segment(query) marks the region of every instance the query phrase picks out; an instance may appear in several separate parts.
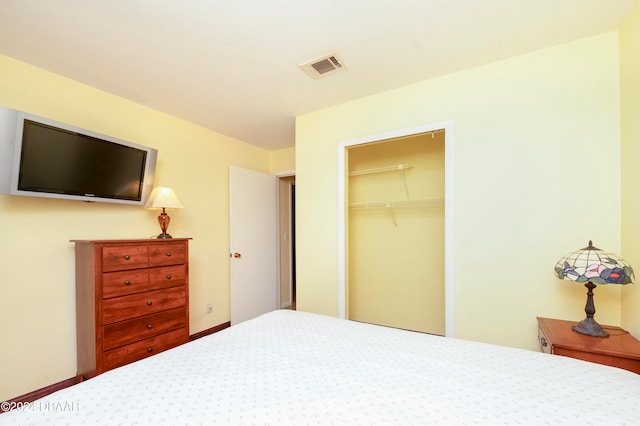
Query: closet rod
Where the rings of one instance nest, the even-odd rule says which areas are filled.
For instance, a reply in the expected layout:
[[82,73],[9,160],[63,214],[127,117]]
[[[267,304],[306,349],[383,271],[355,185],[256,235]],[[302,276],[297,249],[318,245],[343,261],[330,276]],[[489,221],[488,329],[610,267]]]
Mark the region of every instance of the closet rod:
[[402,171],[410,168],[411,166],[408,164],[399,164],[397,165],[387,166],[369,169],[350,172],[348,176],[353,176],[369,174],[389,172],[398,171]]
[[417,207],[437,205],[444,203],[445,199],[444,197],[432,197],[434,198],[417,199],[402,201],[378,202],[368,202],[350,203],[348,208],[357,209],[380,208],[394,208],[413,207]]

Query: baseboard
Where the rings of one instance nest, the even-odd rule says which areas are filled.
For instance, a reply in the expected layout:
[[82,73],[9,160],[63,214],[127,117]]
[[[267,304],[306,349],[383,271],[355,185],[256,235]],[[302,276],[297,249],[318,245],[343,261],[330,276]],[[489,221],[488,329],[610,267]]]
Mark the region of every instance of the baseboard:
[[[74,385],[84,380],[79,376],[77,377],[73,377],[51,385],[14,398],[6,401],[9,407],[12,407],[19,403],[31,402],[57,391]],[[230,322],[226,322],[219,325],[199,332],[189,336],[189,340],[192,341],[208,335],[213,334],[226,328],[230,327]],[[0,413],[5,412],[0,409]]]
[[190,341],[192,341],[208,335],[216,333],[226,328],[230,327],[230,322],[227,322],[220,324],[211,328],[201,331],[190,336]]
[[[74,377],[31,392],[6,401],[9,403],[7,407],[11,408],[15,407],[19,403],[23,403],[32,402],[38,399],[57,391],[71,386],[81,382],[83,378],[79,377]],[[5,411],[0,408],[0,413]]]

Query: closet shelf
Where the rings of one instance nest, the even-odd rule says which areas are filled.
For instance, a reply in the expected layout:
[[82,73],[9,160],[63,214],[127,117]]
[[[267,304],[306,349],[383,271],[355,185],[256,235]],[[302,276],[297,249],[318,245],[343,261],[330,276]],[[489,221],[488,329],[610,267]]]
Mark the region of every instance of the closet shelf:
[[400,164],[396,165],[388,166],[381,167],[350,172],[348,176],[354,176],[388,172],[401,171],[411,168],[410,164]]
[[443,205],[445,198],[443,197],[431,197],[433,198],[416,199],[401,201],[373,202],[368,202],[350,203],[348,208],[357,209],[382,208],[398,208],[417,207],[430,206]]

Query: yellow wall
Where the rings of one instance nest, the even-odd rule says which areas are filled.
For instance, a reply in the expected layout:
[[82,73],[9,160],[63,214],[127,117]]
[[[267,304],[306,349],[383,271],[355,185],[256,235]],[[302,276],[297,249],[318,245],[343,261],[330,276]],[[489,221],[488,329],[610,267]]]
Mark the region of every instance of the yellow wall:
[[[298,309],[337,316],[338,232],[338,147],[341,142],[447,120],[454,122],[454,215],[455,337],[536,349],[536,315],[577,320],[584,318],[585,288],[577,284],[555,279],[552,269],[557,259],[568,252],[585,246],[590,238],[601,248],[620,253],[619,81],[617,32],[611,32],[371,96],[301,116],[296,121]],[[613,286],[599,286],[596,290],[596,318],[603,323],[620,324],[620,290]]]
[[295,147],[291,147],[270,152],[270,172],[278,174],[283,173],[288,174],[294,171],[295,167]]
[[636,270],[636,284],[625,286],[622,292],[622,326],[631,332],[635,337],[640,339],[640,270],[640,133],[640,3],[632,12],[628,15],[620,29],[621,104],[622,198],[622,255]]
[[[270,171],[271,154],[266,151],[9,58],[0,55],[0,105],[13,108],[158,149],[159,153],[155,185],[174,187],[185,208],[171,213],[170,233],[175,236],[194,238],[190,244],[190,332],[194,333],[230,320],[228,249],[229,243],[228,166],[232,164],[266,172]],[[0,355],[0,401],[20,395],[74,376],[76,372],[74,250],[71,239],[147,238],[158,233],[157,212],[134,206],[0,195],[0,253],[2,276],[0,283],[0,334],[3,340]],[[284,150],[273,156],[279,168],[294,169],[292,150]],[[213,314],[205,315],[206,302],[213,302]]]

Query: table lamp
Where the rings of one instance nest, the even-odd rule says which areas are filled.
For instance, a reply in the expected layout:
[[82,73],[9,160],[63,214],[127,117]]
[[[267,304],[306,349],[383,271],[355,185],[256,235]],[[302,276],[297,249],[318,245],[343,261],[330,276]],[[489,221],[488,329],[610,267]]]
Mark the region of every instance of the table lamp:
[[148,209],[162,209],[162,211],[158,217],[158,221],[163,232],[155,238],[172,238],[172,236],[166,232],[170,221],[170,216],[166,213],[165,209],[181,209],[183,206],[178,199],[176,194],[173,189],[165,187],[155,187],[151,193],[145,205]]
[[603,337],[610,336],[594,319],[595,307],[593,300],[593,290],[597,284],[628,284],[633,282],[634,274],[632,267],[617,255],[595,248],[590,240],[588,246],[584,248],[570,253],[560,259],[555,266],[555,273],[558,278],[581,283],[587,288],[587,300],[585,308],[586,318],[571,328],[577,332],[588,336]]

